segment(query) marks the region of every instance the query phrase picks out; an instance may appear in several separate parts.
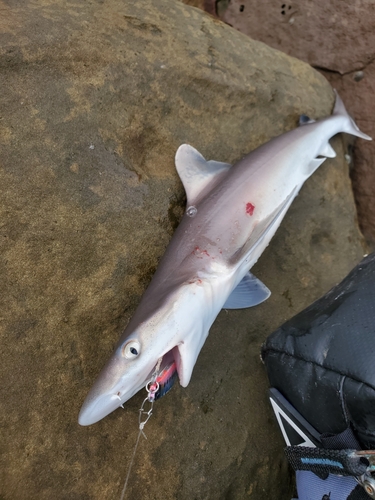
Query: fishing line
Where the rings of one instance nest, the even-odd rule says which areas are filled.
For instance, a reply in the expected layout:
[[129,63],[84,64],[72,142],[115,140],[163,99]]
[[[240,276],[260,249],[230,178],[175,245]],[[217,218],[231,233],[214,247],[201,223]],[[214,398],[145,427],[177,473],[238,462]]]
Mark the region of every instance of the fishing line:
[[[159,384],[156,380],[160,367],[163,358],[159,358],[154,371],[150,380],[146,385],[145,388],[148,393],[147,397],[144,400],[139,411],[139,430],[137,438],[129,466],[123,489],[119,500],[123,500],[127,489],[128,482],[141,435],[143,435],[146,440],[148,438],[143,431],[144,427],[152,415],[152,412],[156,394],[159,389]],[[146,411],[145,406],[148,401],[150,403],[150,407],[148,411]],[[147,417],[142,422],[142,417],[145,415]]]
[[130,475],[130,474],[134,460],[138,445],[140,437],[142,433],[142,431],[143,430],[139,429],[138,437],[137,438],[133,453],[129,466],[128,471],[124,485],[121,495],[120,500],[123,500],[127,487],[128,482]]

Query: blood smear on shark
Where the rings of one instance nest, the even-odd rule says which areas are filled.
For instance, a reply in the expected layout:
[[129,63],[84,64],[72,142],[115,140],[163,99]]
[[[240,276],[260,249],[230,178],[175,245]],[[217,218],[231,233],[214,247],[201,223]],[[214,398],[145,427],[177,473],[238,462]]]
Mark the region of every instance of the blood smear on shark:
[[251,203],[250,202],[246,204],[246,213],[251,216],[253,215],[255,208],[255,206]]

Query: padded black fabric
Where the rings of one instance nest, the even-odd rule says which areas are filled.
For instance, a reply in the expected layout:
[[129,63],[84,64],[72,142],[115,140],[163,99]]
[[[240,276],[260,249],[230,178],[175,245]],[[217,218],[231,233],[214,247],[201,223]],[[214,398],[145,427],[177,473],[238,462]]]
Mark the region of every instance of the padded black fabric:
[[269,336],[262,348],[262,357],[265,363],[271,386],[279,390],[300,413],[321,433],[337,434],[351,426],[362,448],[367,449],[375,449],[375,253],[367,257],[338,285],[316,302],[287,322]]
[[351,428],[347,428],[345,431],[339,434],[323,434],[320,436],[322,447],[325,449],[342,450],[348,449],[359,450],[360,446]]

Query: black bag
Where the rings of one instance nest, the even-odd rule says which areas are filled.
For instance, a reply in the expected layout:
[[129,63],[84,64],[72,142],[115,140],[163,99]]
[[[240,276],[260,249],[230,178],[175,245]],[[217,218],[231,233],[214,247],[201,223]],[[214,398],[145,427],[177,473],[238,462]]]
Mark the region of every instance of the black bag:
[[375,449],[375,253],[364,259],[342,282],[306,309],[284,324],[268,338],[262,348],[262,355],[267,371],[271,386],[279,390],[302,416],[320,433],[339,434],[348,428],[352,429],[362,449]]

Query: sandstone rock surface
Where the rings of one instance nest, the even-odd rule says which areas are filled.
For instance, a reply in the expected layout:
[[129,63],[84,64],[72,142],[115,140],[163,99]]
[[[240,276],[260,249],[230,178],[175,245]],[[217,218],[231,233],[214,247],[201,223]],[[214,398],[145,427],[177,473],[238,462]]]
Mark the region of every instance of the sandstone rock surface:
[[[70,3],[42,1],[12,5],[1,2],[0,93],[1,307],[0,420],[1,431],[0,497],[7,500],[109,500],[119,498],[137,435],[138,411],[145,394],[138,394],[121,409],[95,425],[83,429],[76,421],[82,401],[134,310],[184,210],[184,193],[172,161],[178,145],[187,141],[209,158],[230,162],[274,136],[295,127],[302,112],[317,118],[330,114],[334,97],[326,80],[307,65],[248,38],[194,8],[168,0],[153,2],[143,0]],[[221,312],[196,364],[191,383],[185,390],[177,386],[157,403],[136,456],[127,498],[176,500],[290,498],[290,480],[282,452],[282,443],[267,401],[267,379],[259,357],[260,345],[272,330],[338,282],[363,255],[341,138],[331,141],[338,154],[310,178],[291,208],[278,233],[254,270],[274,293],[267,302],[252,310]]]

